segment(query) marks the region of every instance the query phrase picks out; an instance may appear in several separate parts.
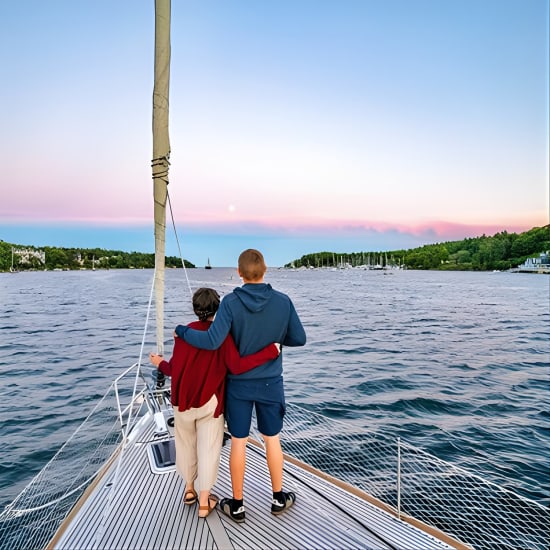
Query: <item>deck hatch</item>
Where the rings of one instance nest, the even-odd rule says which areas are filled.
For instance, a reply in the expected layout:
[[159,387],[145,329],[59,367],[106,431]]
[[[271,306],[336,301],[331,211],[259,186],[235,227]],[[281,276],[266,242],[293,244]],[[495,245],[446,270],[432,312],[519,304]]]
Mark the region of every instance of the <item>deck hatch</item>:
[[152,471],[157,474],[161,474],[163,473],[175,471],[175,443],[173,437],[172,439],[160,441],[152,443],[148,446],[148,453],[150,466]]

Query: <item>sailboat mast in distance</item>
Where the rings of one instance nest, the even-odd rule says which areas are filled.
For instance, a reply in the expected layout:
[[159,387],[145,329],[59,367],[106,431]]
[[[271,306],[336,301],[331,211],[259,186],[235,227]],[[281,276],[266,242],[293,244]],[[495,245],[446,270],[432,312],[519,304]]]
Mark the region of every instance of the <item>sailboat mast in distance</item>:
[[171,9],[170,0],[155,0],[155,52],[153,106],[153,155],[152,166],[154,210],[155,260],[155,276],[154,283],[156,314],[156,331],[157,353],[163,356],[164,340],[164,286],[166,210],[170,150],[169,131],[169,89],[171,48],[170,41],[170,25]]

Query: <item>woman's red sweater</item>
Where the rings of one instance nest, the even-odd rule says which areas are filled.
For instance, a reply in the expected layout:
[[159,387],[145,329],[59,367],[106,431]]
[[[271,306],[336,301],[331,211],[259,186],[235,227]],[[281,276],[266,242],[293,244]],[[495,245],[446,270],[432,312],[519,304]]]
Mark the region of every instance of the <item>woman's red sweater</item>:
[[[212,395],[216,395],[218,403],[214,416],[218,417],[224,411],[225,389],[225,380],[228,369],[232,374],[241,374],[278,357],[279,351],[275,345],[271,344],[256,353],[244,357],[240,356],[230,333],[220,347],[215,350],[202,350],[194,347],[176,336],[172,358],[168,361],[162,361],[159,365],[159,369],[166,375],[171,377],[171,399],[172,405],[182,411],[203,406],[211,399]],[[196,321],[189,324],[190,328],[207,331],[212,323],[208,321]]]

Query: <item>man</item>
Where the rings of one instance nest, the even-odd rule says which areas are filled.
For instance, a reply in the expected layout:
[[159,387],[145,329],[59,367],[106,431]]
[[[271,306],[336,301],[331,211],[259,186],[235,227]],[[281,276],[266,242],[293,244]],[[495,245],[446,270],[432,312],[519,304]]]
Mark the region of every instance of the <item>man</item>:
[[[228,375],[226,390],[226,418],[231,437],[230,468],[232,484],[233,498],[223,498],[219,504],[221,511],[238,523],[245,521],[243,494],[247,441],[251,424],[252,408],[255,407],[259,430],[265,442],[267,462],[271,480],[273,495],[271,513],[278,516],[295,503],[296,497],[295,493],[283,491],[283,457],[279,434],[282,428],[285,408],[281,353],[277,358],[240,375]],[[263,281],[267,269],[262,253],[253,249],[246,249],[238,258],[238,272],[243,281],[243,286],[235,289],[222,300],[214,321],[208,331],[197,331],[181,325],[176,326],[176,334],[193,346],[204,349],[218,349],[230,331],[241,356],[256,352],[274,341],[284,346],[303,346],[306,342],[306,334],[290,298]]]

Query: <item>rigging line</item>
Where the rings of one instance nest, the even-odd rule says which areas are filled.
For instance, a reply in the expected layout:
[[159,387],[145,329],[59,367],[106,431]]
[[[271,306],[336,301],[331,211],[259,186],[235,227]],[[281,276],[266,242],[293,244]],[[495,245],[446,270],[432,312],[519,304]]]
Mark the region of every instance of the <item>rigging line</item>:
[[[153,275],[149,300],[147,310],[145,322],[137,365],[138,366],[135,379],[132,397],[132,401],[135,400],[137,387],[138,377],[141,377],[153,402],[155,406],[156,412],[160,412],[160,406],[154,396],[154,392],[150,387],[146,378],[142,370],[142,364],[143,354],[152,306],[155,286],[156,268],[155,269]],[[131,428],[131,410],[130,408],[127,424],[127,432],[125,435],[126,438]]]
[[28,512],[33,512],[49,506],[58,502],[66,498],[86,484],[97,475],[97,471],[87,480],[81,485],[55,500],[36,507],[23,509],[13,507],[21,500],[22,495],[26,492],[43,477],[43,472],[46,472],[49,467],[56,463],[60,456],[71,442],[87,423],[96,412],[114,387],[112,383],[107,392],[94,407],[88,415],[48,462],[40,472],[32,479],[11,504],[7,506],[4,512],[14,512],[16,518]]
[[48,508],[66,499],[88,485],[97,475],[98,471],[94,471],[94,473],[83,482],[79,485],[68,492],[63,494],[59,497],[51,501],[49,501],[41,505],[31,508],[20,509],[16,508],[8,510],[13,513],[15,517],[19,517],[25,514],[34,512]]
[[[354,521],[392,550],[400,550],[395,546],[386,540],[378,533],[361,521],[356,517],[348,512],[345,508],[327,497],[325,494],[303,479],[286,468],[284,468],[284,472],[300,482],[302,484],[306,486],[322,498],[330,502],[333,506],[337,508],[345,515]],[[248,447],[258,454],[265,456],[265,445],[260,441],[264,453],[262,453],[260,449],[251,445]]]
[[170,214],[177,245],[178,246],[179,256],[181,260],[185,275],[190,295],[192,296],[193,294],[190,283],[187,271],[182,253],[180,244],[176,228],[170,197],[168,190],[167,191],[167,197]]
[[[95,536],[93,549],[97,548],[105,532],[106,520],[111,511],[113,497],[118,485],[121,464],[129,434],[131,429],[132,411],[133,407],[129,408],[128,418],[125,429],[123,427],[123,439],[120,445],[120,452],[117,461],[116,469],[113,478],[112,484],[108,494],[106,505],[103,510],[102,519]],[[154,404],[155,409],[160,412],[160,406],[154,398],[141,368],[146,336],[153,300],[156,269],[154,271],[146,317],[140,349],[133,389],[131,404],[136,399],[138,380],[141,377],[146,387],[152,398],[150,399]]]

